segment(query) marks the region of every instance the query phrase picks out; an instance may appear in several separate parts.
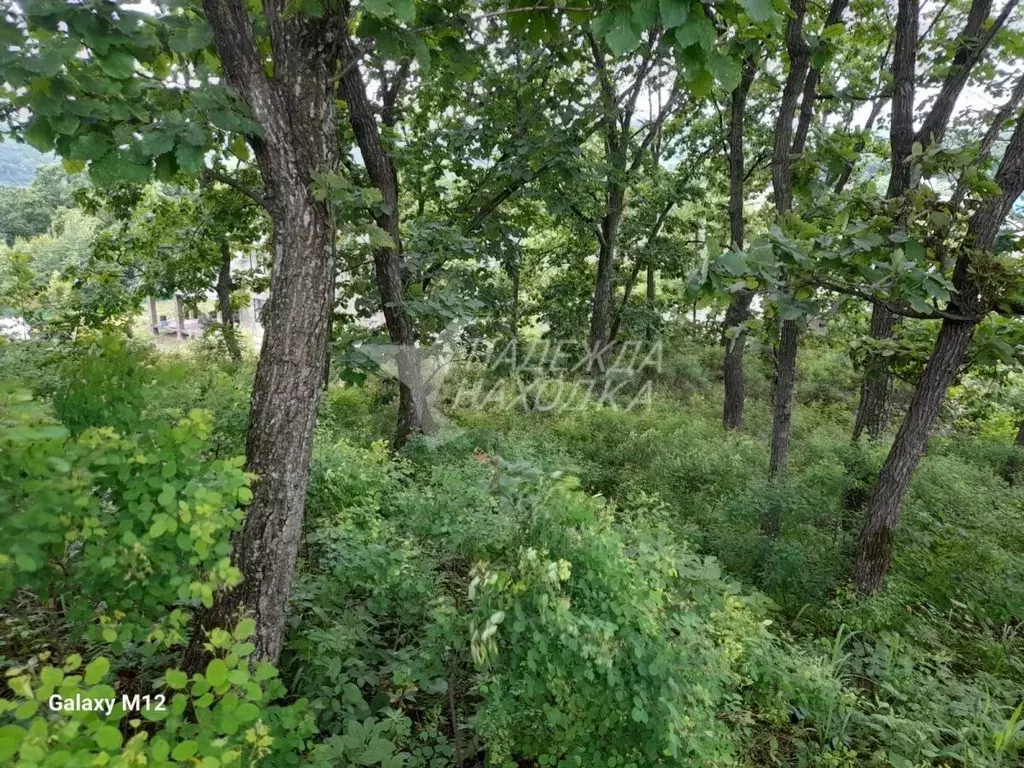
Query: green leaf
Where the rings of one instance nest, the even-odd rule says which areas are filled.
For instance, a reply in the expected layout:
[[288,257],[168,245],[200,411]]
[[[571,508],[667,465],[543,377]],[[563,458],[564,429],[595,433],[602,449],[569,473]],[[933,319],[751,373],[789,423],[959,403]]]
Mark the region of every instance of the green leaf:
[[252,636],[255,632],[256,628],[256,624],[254,620],[250,618],[246,618],[239,622],[233,633],[235,639],[240,641],[245,640]]
[[711,50],[717,38],[717,34],[712,23],[704,17],[687,23],[677,28],[675,34],[676,41],[683,49],[693,45],[698,45],[705,51]]
[[690,90],[696,99],[702,99],[706,97],[712,92],[714,84],[714,78],[710,71],[702,67],[691,73],[688,85]]
[[151,165],[133,161],[127,157],[126,153],[119,151],[115,151],[91,163],[89,169],[90,178],[98,185],[111,185],[119,182],[146,183],[152,175],[152,169]]
[[178,690],[183,689],[187,686],[188,678],[187,674],[181,670],[173,669],[168,669],[165,675],[165,680],[170,688]]
[[91,132],[79,136],[72,141],[69,150],[69,157],[73,159],[86,160],[98,160],[112,150],[113,146],[110,137],[101,132]]
[[156,175],[157,179],[163,182],[169,182],[173,180],[178,171],[178,165],[173,153],[168,152],[157,157],[156,162]]
[[368,13],[381,18],[385,18],[393,14],[393,10],[392,5],[390,0],[364,0],[364,7]]
[[235,134],[232,138],[229,144],[229,149],[233,155],[243,162],[248,161],[250,156],[248,145],[243,135]]
[[749,18],[756,23],[760,23],[770,20],[775,14],[771,0],[741,0],[741,3]]
[[186,54],[205,48],[212,42],[212,32],[206,23],[197,21],[187,28],[176,30],[169,35],[168,46],[177,53]]
[[98,657],[89,663],[86,667],[83,680],[86,685],[95,685],[105,678],[109,670],[110,665],[108,660],[103,657]]
[[85,170],[86,166],[85,161],[76,159],[64,158],[62,161],[62,166],[65,172],[69,174],[75,174]]
[[22,728],[16,725],[0,726],[0,761],[7,761],[16,754],[22,741],[26,735],[26,731]]
[[716,50],[711,50],[707,56],[707,63],[708,69],[725,90],[731,92],[740,85],[741,75],[741,64],[731,57],[725,55]]
[[252,722],[259,718],[261,713],[258,706],[251,702],[243,702],[235,711],[235,716],[239,722],[246,723]]
[[37,116],[28,124],[23,133],[26,142],[34,148],[42,152],[48,152],[53,149],[54,143],[54,136],[52,128],[46,118]]
[[15,563],[20,571],[34,572],[38,569],[39,565],[33,558],[23,551],[20,551],[15,554]]
[[163,129],[157,127],[144,133],[138,144],[139,150],[146,155],[151,156],[157,156],[169,152],[173,149],[177,135],[177,131]]
[[203,148],[186,143],[179,143],[175,150],[175,158],[179,166],[183,171],[194,174],[200,172],[204,165],[205,152]]
[[686,20],[688,12],[688,4],[682,0],[660,0],[660,6],[662,25],[667,29],[671,29],[680,26]]
[[654,27],[658,20],[658,16],[659,0],[634,0],[631,4],[631,27],[638,32]]
[[399,22],[411,23],[415,20],[416,12],[414,0],[393,0],[392,4],[394,11],[395,17]]
[[640,41],[639,36],[628,23],[622,23],[622,18],[621,14],[617,20],[619,22],[608,33],[605,37],[605,41],[614,56],[621,56],[634,50]]
[[108,53],[98,58],[98,62],[102,70],[109,76],[115,79],[127,80],[134,76],[135,68],[135,58],[127,52],[115,50]]
[[212,660],[207,667],[205,675],[211,686],[216,688],[225,682],[227,678],[228,670],[227,666],[222,659],[217,658]]
[[720,255],[716,260],[716,265],[730,274],[736,276],[745,274],[747,267],[746,255],[741,252],[729,251]]
[[118,729],[109,725],[104,725],[98,729],[95,735],[95,741],[100,748],[106,751],[114,751],[119,750],[123,742],[122,735]]
[[177,761],[185,761],[195,755],[198,749],[198,742],[194,740],[187,740],[176,745],[171,753],[171,757]]
[[837,24],[829,25],[822,30],[821,37],[826,40],[833,40],[841,36],[845,30],[845,25],[842,23],[835,23]]
[[395,752],[395,745],[391,742],[382,738],[377,738],[372,740],[367,744],[364,752],[356,760],[357,764],[362,765],[372,765],[380,762]]
[[421,71],[424,75],[430,72],[431,65],[431,56],[430,51],[425,41],[417,35],[413,34],[408,34],[407,40],[416,58]]

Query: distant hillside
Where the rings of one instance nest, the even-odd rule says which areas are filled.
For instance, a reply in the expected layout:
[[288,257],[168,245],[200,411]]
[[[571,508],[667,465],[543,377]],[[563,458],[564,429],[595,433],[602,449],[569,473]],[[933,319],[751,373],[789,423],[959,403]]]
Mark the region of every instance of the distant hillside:
[[0,142],[0,186],[26,186],[32,183],[36,175],[36,169],[40,166],[53,163],[57,160],[53,155],[41,153],[28,145],[8,140]]

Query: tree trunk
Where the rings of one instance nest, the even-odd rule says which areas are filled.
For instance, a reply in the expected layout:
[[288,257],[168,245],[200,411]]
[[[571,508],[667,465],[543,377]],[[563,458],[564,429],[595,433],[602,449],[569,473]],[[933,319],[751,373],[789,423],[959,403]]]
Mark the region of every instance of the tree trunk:
[[[865,430],[872,439],[877,439],[884,431],[888,423],[891,388],[891,378],[885,359],[873,353],[866,362],[865,371],[861,385],[860,402],[856,415],[853,436],[854,441],[858,441]],[[890,338],[898,321],[897,316],[887,309],[875,304],[871,316],[871,338],[878,340]]]
[[590,375],[595,378],[600,377],[604,371],[604,348],[609,340],[609,333],[612,320],[612,292],[614,273],[614,263],[619,227],[625,206],[625,190],[621,185],[612,183],[606,195],[606,210],[601,222],[601,235],[588,345],[590,357]]
[[773,382],[773,422],[774,426],[771,443],[770,476],[774,478],[785,476],[788,466],[789,437],[796,372],[796,362],[800,330],[797,321],[784,320],[781,324],[778,343],[775,350],[775,368]]
[[234,362],[241,362],[242,355],[237,331],[234,324],[234,312],[231,302],[231,295],[233,288],[231,276],[231,255],[227,241],[221,241],[220,245],[221,257],[216,290],[219,311],[221,316],[222,333],[227,351]]
[[[399,223],[399,191],[398,176],[393,157],[382,142],[373,107],[369,101],[358,61],[361,54],[346,31],[339,39],[346,73],[340,80],[340,92],[346,103],[350,123],[371,181],[381,194],[383,204],[375,215],[377,225],[391,237],[391,244],[373,250],[375,275],[390,340],[395,345],[400,389],[399,410],[393,443],[395,447],[403,446],[413,434],[432,431],[433,426],[416,341],[413,320],[406,307],[406,277]],[[391,91],[392,99],[397,91]]]
[[[920,38],[918,32],[919,0],[900,0],[897,17],[896,38],[892,72],[893,78],[892,117],[890,127],[891,162],[892,169],[887,195],[889,199],[898,198],[916,185],[909,159],[915,142],[926,148],[931,144],[941,142],[945,134],[957,100],[968,80],[970,73],[995,35],[1016,6],[1017,0],[1008,1],[997,18],[988,23],[992,0],[973,0],[964,27],[958,36],[956,51],[939,93],[917,132],[914,131],[916,54]],[[854,430],[854,441],[866,430],[872,438],[884,431],[892,388],[891,375],[885,365],[867,365]],[[873,340],[890,339],[896,320],[886,307],[876,304],[872,308],[871,333]],[[953,208],[958,203],[954,192]]]
[[936,345],[892,447],[869,498],[866,520],[859,537],[851,577],[861,593],[869,595],[881,586],[892,559],[893,540],[900,507],[912,475],[923,454],[928,437],[945,399],[948,388],[961,363],[973,333],[974,323],[944,321]]
[[[725,429],[739,429],[742,425],[745,396],[744,360],[746,341],[746,329],[744,324],[749,317],[749,310],[754,294],[747,290],[740,290],[732,295],[725,317],[722,340],[725,350],[723,369],[725,390],[723,412],[723,425]],[[729,210],[731,245],[733,250],[740,251],[744,248],[745,232],[744,197],[745,164],[744,159],[744,123],[746,99],[756,72],[754,60],[749,56],[744,62],[740,83],[731,95],[728,162],[729,168]],[[730,338],[729,331],[733,328],[739,328],[738,333]]]
[[743,290],[733,295],[725,315],[724,330],[739,327],[739,332],[731,339],[723,332],[723,341],[725,352],[723,368],[725,393],[723,411],[723,425],[725,429],[739,430],[742,425],[745,402],[745,383],[744,362],[747,333],[744,324],[750,315],[750,306],[754,295],[752,291]]
[[994,180],[1002,192],[982,202],[972,218],[953,273],[954,295],[929,361],[870,497],[864,526],[858,540],[851,576],[860,593],[870,595],[881,586],[892,559],[892,544],[902,502],[912,475],[923,453],[927,439],[944,401],[948,387],[962,362],[977,323],[989,310],[994,297],[986,297],[973,277],[971,261],[974,255],[990,253],[1000,228],[1014,203],[1024,191],[1024,116],[1017,123]]
[[[792,208],[793,198],[793,184],[791,168],[791,155],[794,117],[798,99],[805,80],[810,58],[810,51],[803,37],[803,25],[806,8],[806,0],[791,0],[792,17],[787,22],[786,45],[789,56],[789,68],[775,125],[771,173],[776,212],[782,225]],[[782,479],[787,471],[789,438],[799,336],[801,331],[796,320],[781,320],[774,358],[773,414],[769,475],[773,480]],[[779,511],[776,506],[762,524],[766,535],[775,536],[780,526]]]
[[646,265],[648,285],[648,302],[653,304],[650,294],[654,268],[649,253],[661,229],[675,205],[677,201],[671,201],[661,211],[648,235],[644,245],[637,254],[631,271],[625,282],[622,301],[618,310],[614,316],[608,336],[609,343],[615,343],[618,337],[620,326],[641,269]]
[[241,585],[216,597],[213,607],[198,617],[184,661],[185,669],[198,670],[205,664],[204,635],[213,627],[231,627],[243,613],[256,620],[255,657],[276,662],[283,644],[287,609],[303,521],[309,465],[327,337],[327,322],[332,303],[335,226],[328,205],[315,199],[310,186],[314,170],[335,168],[338,153],[331,71],[334,66],[312,38],[316,26],[303,19],[285,19],[283,4],[268,2],[264,6],[275,55],[275,80],[268,80],[245,5],[239,0],[204,0],[204,7],[229,84],[237,90],[263,129],[263,135],[250,137],[263,178],[273,230],[272,294],[263,314],[265,333],[251,398],[246,469],[257,476],[243,528],[234,536],[232,561],[245,578]]
[[[890,199],[898,198],[911,187],[911,168],[909,164],[914,138],[914,115],[915,83],[919,6],[918,0],[899,0],[892,70],[893,86],[890,129],[891,173],[886,196]],[[884,431],[892,386],[890,371],[881,361],[869,361],[864,373],[854,430],[855,441],[865,429],[873,438]],[[875,341],[890,339],[896,320],[892,313],[880,304],[873,304],[871,319],[871,336]]]
[[653,321],[656,303],[656,279],[655,270],[653,264],[648,263],[646,270],[646,306],[648,317],[648,323],[645,332],[646,341],[650,341],[653,337],[654,326]]
[[[788,470],[788,460],[790,429],[792,413],[798,344],[800,332],[799,326],[796,321],[783,320],[781,324],[778,343],[775,350],[775,374],[773,384],[773,428],[772,432],[769,474],[772,480],[779,480],[784,478]],[[778,535],[781,525],[781,509],[777,504],[773,504],[763,523],[763,534],[773,537]]]

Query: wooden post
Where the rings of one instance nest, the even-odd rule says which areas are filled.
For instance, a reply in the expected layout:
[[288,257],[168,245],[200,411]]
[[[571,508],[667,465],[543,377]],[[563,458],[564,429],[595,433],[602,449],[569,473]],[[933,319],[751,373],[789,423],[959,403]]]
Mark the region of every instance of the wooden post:
[[151,323],[151,330],[153,334],[158,335],[159,333],[159,328],[156,304],[154,297],[150,296],[148,298]]
[[175,297],[176,316],[177,322],[177,336],[180,340],[185,338],[184,327],[183,302],[181,296],[177,295]]

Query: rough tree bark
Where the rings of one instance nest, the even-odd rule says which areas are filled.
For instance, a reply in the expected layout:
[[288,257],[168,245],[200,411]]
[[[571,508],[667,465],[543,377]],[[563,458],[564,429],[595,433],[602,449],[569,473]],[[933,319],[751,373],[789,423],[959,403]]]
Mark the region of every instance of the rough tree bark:
[[[920,39],[918,34],[919,0],[899,0],[894,55],[892,68],[893,82],[892,115],[890,126],[891,174],[886,196],[891,200],[900,197],[916,185],[909,160],[915,141],[925,147],[943,140],[956,102],[968,79],[971,71],[1019,1],[1008,0],[999,15],[986,27],[993,0],[974,0],[969,10],[967,21],[957,40],[957,47],[949,70],[937,97],[918,131],[914,132],[916,57]],[[873,438],[884,432],[890,411],[891,375],[883,361],[873,358],[866,365],[853,436],[856,441],[865,430]],[[877,303],[872,308],[871,335],[877,342],[890,338],[897,323],[896,317],[885,307]]]
[[233,288],[233,284],[231,276],[231,255],[229,246],[226,241],[220,241],[220,259],[216,289],[218,307],[221,317],[222,332],[226,348],[233,361],[240,362],[242,355],[237,332],[234,322],[234,312],[231,302],[231,295]]
[[991,251],[999,230],[1013,204],[1024,190],[1024,116],[1018,121],[995,178],[1001,192],[982,203],[970,221],[966,240],[957,259],[953,277],[955,293],[949,305],[949,316],[944,318],[936,344],[912,399],[906,415],[869,498],[865,523],[858,539],[851,577],[860,592],[869,596],[881,586],[892,560],[893,543],[901,505],[912,476],[924,452],[927,440],[943,404],[949,386],[962,363],[976,324],[990,308],[991,298],[984,296],[972,272],[972,263]]
[[604,373],[604,348],[609,336],[612,320],[612,294],[615,257],[619,227],[625,207],[625,187],[618,181],[612,180],[608,185],[606,192],[605,212],[601,220],[597,272],[588,342],[591,365],[591,376],[598,377]]
[[[914,138],[914,112],[916,57],[918,41],[919,0],[899,0],[892,70],[893,85],[890,129],[891,171],[886,197],[891,199],[901,196],[911,185],[911,169],[909,164]],[[866,363],[853,435],[856,441],[865,430],[873,438],[885,431],[889,408],[889,396],[892,386],[891,376],[883,359],[872,356]],[[898,318],[887,308],[877,303],[872,306],[871,335],[876,341],[890,338]]]
[[[344,70],[339,85],[340,94],[346,103],[349,119],[370,180],[381,194],[383,205],[375,215],[377,225],[388,234],[392,242],[389,246],[373,249],[376,279],[390,340],[395,345],[400,389],[398,418],[393,442],[396,447],[403,445],[413,434],[431,431],[433,426],[415,346],[416,340],[413,321],[406,308],[405,298],[407,277],[402,254],[402,243],[399,226],[399,191],[398,176],[392,155],[384,145],[358,62],[360,54],[349,34],[347,17],[343,16],[339,37]],[[395,99],[408,71],[403,68],[397,73],[395,83],[384,91],[383,118],[386,122],[395,120]]]
[[310,188],[311,174],[318,169],[332,170],[336,166],[338,148],[332,88],[333,57],[321,39],[321,25],[285,14],[285,0],[267,0],[263,7],[274,53],[274,77],[269,79],[243,0],[204,0],[203,4],[228,81],[246,103],[264,135],[250,138],[264,183],[268,210],[273,224],[272,296],[264,312],[265,335],[252,391],[246,469],[258,475],[244,525],[233,539],[233,563],[243,572],[243,584],[216,597],[213,607],[198,618],[184,662],[187,669],[200,669],[206,657],[202,646],[206,631],[215,626],[231,626],[242,613],[256,619],[256,657],[275,661],[280,652],[304,512],[309,463],[327,339],[327,323],[333,300],[332,272],[334,259],[335,226],[328,205],[315,199]]
[[[809,68],[804,82],[798,121],[792,145],[792,153],[797,156],[804,151],[811,123],[813,118],[818,86],[820,82],[821,72],[820,68],[813,66],[813,62],[809,62]],[[848,4],[848,0],[832,0],[829,6],[823,28],[827,28],[840,22]]]
[[[853,441],[858,441],[865,430],[872,439],[878,439],[888,422],[892,379],[885,366],[884,359],[872,355],[865,364],[865,373],[861,382],[860,403],[856,413],[853,435]],[[874,307],[871,316],[870,334],[873,339],[885,339],[890,337],[898,321],[897,315],[883,307]]]
[[[724,319],[722,341],[725,351],[723,369],[725,392],[723,410],[723,425],[725,429],[739,429],[742,425],[745,395],[744,359],[747,333],[744,324],[749,317],[753,291],[744,289],[733,294]],[[729,130],[729,202],[728,206],[732,249],[739,251],[743,250],[745,235],[744,198],[745,167],[744,162],[744,120],[747,95],[756,73],[756,65],[752,57],[744,59],[740,83],[731,95]],[[738,333],[730,338],[729,330],[738,327]]]
[[[807,0],[791,0],[793,14],[787,23],[786,45],[789,56],[789,69],[784,86],[774,131],[774,142],[771,169],[776,211],[781,221],[792,208],[793,192],[791,165],[791,155],[793,140],[793,119],[809,65],[810,53],[803,35],[803,26]],[[788,463],[789,434],[799,335],[798,321],[782,319],[780,323],[779,340],[775,346],[774,371],[773,416],[769,473],[772,478],[780,478],[786,474]],[[775,511],[766,518],[763,529],[767,535],[775,535],[780,525]]]

